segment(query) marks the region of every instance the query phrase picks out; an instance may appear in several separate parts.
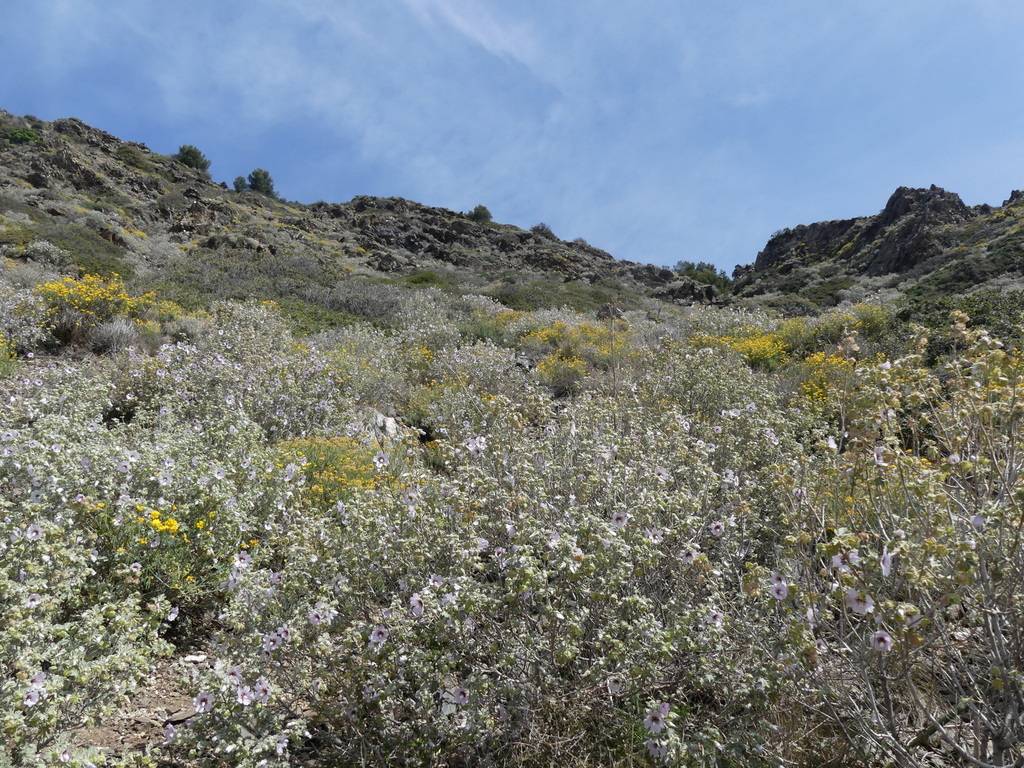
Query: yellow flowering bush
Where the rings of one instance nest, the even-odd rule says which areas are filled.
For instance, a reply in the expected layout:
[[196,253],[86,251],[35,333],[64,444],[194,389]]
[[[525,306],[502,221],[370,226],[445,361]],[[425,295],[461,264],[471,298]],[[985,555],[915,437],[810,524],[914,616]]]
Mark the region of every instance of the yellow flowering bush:
[[86,332],[115,317],[137,317],[155,299],[151,293],[133,297],[128,293],[122,279],[117,275],[104,276],[88,274],[81,278],[67,277],[38,285],[35,290],[46,302],[55,334],[66,341],[79,341]]
[[843,355],[821,351],[813,353],[805,358],[803,362],[804,372],[800,387],[802,395],[815,404],[823,404],[838,391],[849,385],[850,381],[849,376],[855,365],[854,360]]
[[764,370],[773,370],[786,362],[788,358],[788,347],[782,336],[774,332],[766,332],[756,329],[750,329],[727,335],[698,335],[693,338],[694,346],[717,347],[729,349],[741,355],[752,367]]
[[12,344],[9,343],[5,336],[0,333],[0,377],[8,375],[14,371],[16,360],[16,352]]
[[628,332],[624,324],[620,323],[609,325],[586,322],[571,324],[561,320],[531,331],[521,338],[520,343],[524,350],[532,354],[555,353],[567,360],[576,359],[583,360],[595,367],[606,368],[618,361],[627,352]]
[[300,460],[307,479],[305,492],[312,501],[324,508],[331,508],[339,501],[350,497],[354,491],[374,489],[378,484],[378,475],[374,463],[375,451],[352,437],[301,438],[284,441],[278,445],[278,451],[290,460]]
[[588,372],[589,368],[586,361],[576,356],[567,356],[559,352],[554,352],[543,358],[537,365],[537,373],[542,383],[550,387],[558,394],[565,394],[575,391]]

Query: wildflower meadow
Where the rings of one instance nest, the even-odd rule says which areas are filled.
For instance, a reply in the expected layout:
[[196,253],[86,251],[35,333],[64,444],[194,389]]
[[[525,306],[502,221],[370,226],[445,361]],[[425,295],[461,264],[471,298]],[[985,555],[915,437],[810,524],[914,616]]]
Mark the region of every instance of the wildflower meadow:
[[[569,766],[1020,766],[1024,758],[1024,452],[1017,445],[1024,408],[1024,358],[1010,339],[997,339],[960,312],[949,317],[950,352],[931,356],[923,329],[895,325],[883,305],[866,305],[793,321],[745,310],[660,306],[599,317],[567,309],[513,310],[485,297],[424,288],[396,291],[392,314],[300,336],[273,302],[224,302],[190,313],[153,293],[133,295],[118,278],[87,276],[0,291],[0,766],[564,765]],[[171,695],[184,702],[172,716],[150,717],[130,744],[109,740],[110,726]]]

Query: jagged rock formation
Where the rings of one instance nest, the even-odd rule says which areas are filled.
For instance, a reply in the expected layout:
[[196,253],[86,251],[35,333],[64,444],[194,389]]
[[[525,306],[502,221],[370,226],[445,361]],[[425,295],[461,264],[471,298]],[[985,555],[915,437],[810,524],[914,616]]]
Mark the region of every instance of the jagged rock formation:
[[781,305],[794,303],[794,297],[809,305],[826,305],[873,290],[896,289],[921,293],[929,291],[961,292],[991,283],[1014,282],[1024,277],[1024,195],[1016,190],[999,209],[984,205],[969,207],[955,194],[934,185],[926,189],[897,188],[878,215],[804,225],[780,231],[770,239],[751,267],[738,268],[734,273],[736,295],[767,298]]

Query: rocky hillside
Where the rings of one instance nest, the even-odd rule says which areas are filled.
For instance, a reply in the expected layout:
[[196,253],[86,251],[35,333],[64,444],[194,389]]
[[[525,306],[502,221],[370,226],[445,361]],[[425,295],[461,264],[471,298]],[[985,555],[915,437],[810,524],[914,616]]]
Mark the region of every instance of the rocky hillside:
[[187,307],[201,307],[218,298],[263,297],[278,300],[288,314],[316,326],[344,323],[350,309],[343,294],[356,281],[402,286],[428,286],[489,295],[515,308],[567,305],[590,310],[610,302],[628,309],[658,299],[679,304],[722,302],[763,304],[790,311],[810,311],[870,295],[928,297],[962,293],[981,287],[1017,287],[1024,275],[1024,192],[1015,191],[1001,207],[965,205],[957,195],[938,188],[898,188],[878,215],[798,226],[775,234],[750,266],[736,268],[731,295],[662,267],[619,260],[583,240],[563,241],[543,226],[527,230],[397,198],[357,197],[346,203],[299,204],[252,192],[237,192],[211,180],[207,174],[137,143],[124,141],[73,118],[46,122],[0,112],[0,254],[6,266],[27,271],[26,283],[41,272],[119,272],[136,290],[153,289]]
[[915,296],[961,293],[984,287],[1018,287],[1024,277],[1024,191],[1014,191],[1001,207],[964,205],[959,196],[933,185],[928,189],[898,188],[878,215],[804,225],[780,231],[771,238],[751,266],[736,268],[734,291],[738,297],[752,297],[781,306],[799,308],[832,305],[845,298],[857,298],[873,292],[899,292]]
[[629,306],[654,295],[685,301],[710,297],[708,290],[663,268],[621,261],[582,240],[563,241],[541,226],[531,230],[473,219],[470,215],[395,198],[357,197],[346,203],[297,204],[250,192],[236,192],[210,180],[206,173],[70,118],[47,122],[0,113],[0,252],[9,264],[55,271],[118,272],[138,288],[153,288],[187,306],[199,306],[214,298],[267,297],[285,301],[294,310],[321,314],[332,312],[331,290],[346,278],[484,292],[513,305],[569,304],[589,308],[610,301]]

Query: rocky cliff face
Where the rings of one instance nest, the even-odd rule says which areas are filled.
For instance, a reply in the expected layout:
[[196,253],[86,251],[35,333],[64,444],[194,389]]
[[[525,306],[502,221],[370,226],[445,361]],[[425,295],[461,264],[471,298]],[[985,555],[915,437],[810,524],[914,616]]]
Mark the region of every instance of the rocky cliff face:
[[924,189],[900,187],[890,197],[882,211],[873,216],[803,225],[776,233],[758,255],[752,267],[736,269],[736,295],[768,297],[783,305],[795,295],[806,304],[825,305],[869,291],[882,289],[964,291],[989,283],[1014,282],[1024,277],[1024,195],[1015,191],[1001,207],[965,205],[959,196],[934,185]]

